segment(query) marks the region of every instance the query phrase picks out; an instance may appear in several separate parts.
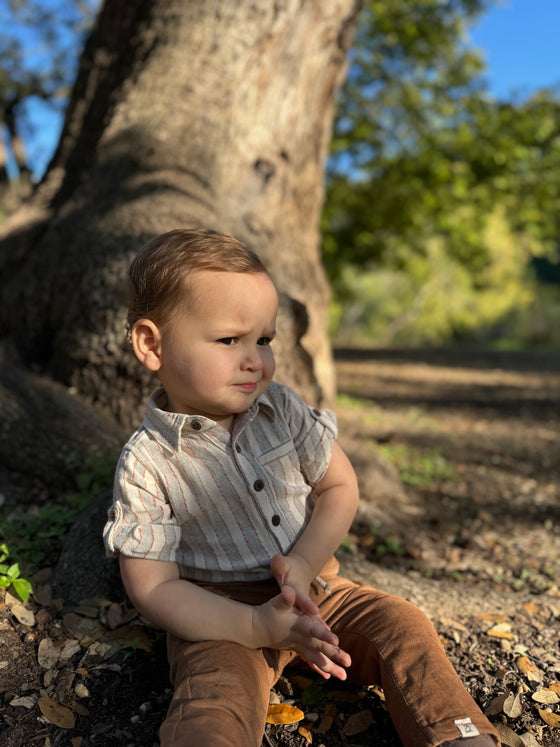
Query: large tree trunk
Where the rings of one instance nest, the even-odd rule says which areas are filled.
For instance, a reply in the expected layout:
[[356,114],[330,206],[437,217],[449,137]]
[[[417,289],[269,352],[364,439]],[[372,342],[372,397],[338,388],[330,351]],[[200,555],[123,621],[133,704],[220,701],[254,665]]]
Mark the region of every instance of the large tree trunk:
[[87,396],[117,416],[127,427],[135,422],[148,386],[124,341],[126,269],[141,244],[153,235],[181,226],[204,226],[233,234],[257,252],[267,265],[282,297],[277,349],[278,377],[313,400],[328,399],[334,392],[334,376],[326,330],[327,285],[320,261],[318,225],[322,205],[324,168],[331,128],[335,95],[342,78],[359,2],[355,0],[189,0],[137,0],[131,3],[107,0],[83,56],[59,148],[28,212],[14,217],[0,257],[3,331],[16,342],[24,358]]

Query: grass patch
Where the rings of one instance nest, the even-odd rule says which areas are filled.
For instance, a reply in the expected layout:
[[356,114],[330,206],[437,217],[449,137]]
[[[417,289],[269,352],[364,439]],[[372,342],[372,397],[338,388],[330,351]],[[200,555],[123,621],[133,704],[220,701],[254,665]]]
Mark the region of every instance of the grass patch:
[[382,457],[395,466],[403,483],[411,486],[422,487],[428,486],[434,482],[444,480],[456,480],[458,476],[454,468],[439,451],[433,451],[429,453],[419,453],[402,444],[375,444],[375,448],[379,451]]
[[[80,463],[74,455],[68,462],[69,473],[75,470],[75,489],[49,501],[47,505],[12,509],[7,509],[0,514],[0,536],[3,543],[0,547],[0,586],[12,586],[23,599],[21,592],[29,582],[21,577],[22,572],[27,576],[31,575],[44,564],[53,562],[60,550],[64,537],[81,512],[85,509],[94,497],[112,485],[115,466],[115,462],[106,458],[94,457]],[[9,585],[10,571],[13,578]],[[2,575],[4,565],[4,582]],[[4,563],[9,559],[10,563]]]

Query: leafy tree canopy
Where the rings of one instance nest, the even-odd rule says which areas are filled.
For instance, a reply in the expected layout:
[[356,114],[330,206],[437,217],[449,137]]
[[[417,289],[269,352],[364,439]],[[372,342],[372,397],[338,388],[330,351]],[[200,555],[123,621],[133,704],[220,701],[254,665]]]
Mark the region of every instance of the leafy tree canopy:
[[[363,333],[379,340],[372,318],[401,335],[402,341],[442,341],[498,321],[513,308],[529,304],[533,296],[526,274],[530,257],[553,250],[559,237],[560,169],[560,102],[553,91],[544,91],[523,102],[495,102],[485,91],[482,60],[464,43],[466,28],[489,3],[427,0],[370,0],[365,6],[336,123],[324,221],[324,257],[337,299],[336,320],[344,313],[356,320],[363,316]],[[368,269],[378,277],[367,279],[363,272]]]

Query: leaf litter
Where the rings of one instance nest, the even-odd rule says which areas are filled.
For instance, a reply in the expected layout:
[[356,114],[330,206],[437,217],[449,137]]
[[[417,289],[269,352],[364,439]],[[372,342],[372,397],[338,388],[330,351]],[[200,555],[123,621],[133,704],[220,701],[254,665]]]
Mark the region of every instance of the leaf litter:
[[[372,437],[382,443],[405,439],[433,444],[441,431],[447,459],[456,464],[458,478],[411,486],[402,498],[380,497],[374,484],[371,511],[381,520],[375,534],[357,525],[348,539],[349,550],[412,579],[423,574],[437,582],[455,582],[467,601],[475,589],[501,590],[511,596],[508,612],[477,609],[476,595],[458,611],[430,614],[449,657],[471,694],[500,732],[505,747],[558,747],[560,743],[560,607],[557,505],[560,497],[557,475],[557,438],[559,414],[557,386],[543,390],[533,373],[528,391],[500,402],[498,386],[473,385],[471,369],[465,372],[466,387],[457,405],[451,401],[442,368],[434,389],[422,377],[431,371],[376,363],[373,370],[353,363],[354,381],[344,369],[339,383],[349,391],[354,384],[362,397],[360,410],[340,415],[342,433],[350,433],[346,449],[354,456],[367,503],[369,450],[360,461],[361,447]],[[86,600],[72,609],[51,595],[48,569],[43,569],[28,602],[24,604],[4,590],[0,591],[0,708],[3,747],[33,744],[42,747],[114,747],[115,743],[135,747],[157,747],[159,729],[171,697],[165,651],[165,636],[145,623],[127,603],[104,599]],[[307,670],[288,671],[271,693],[271,701],[283,714],[298,710],[304,717],[291,723],[267,724],[263,744],[267,747],[321,747],[400,747],[380,689],[323,680]],[[414,522],[397,522],[384,534],[383,520],[400,501]],[[436,403],[433,412],[416,410],[413,419],[405,399],[411,381],[417,401]],[[454,388],[461,370],[454,368]]]

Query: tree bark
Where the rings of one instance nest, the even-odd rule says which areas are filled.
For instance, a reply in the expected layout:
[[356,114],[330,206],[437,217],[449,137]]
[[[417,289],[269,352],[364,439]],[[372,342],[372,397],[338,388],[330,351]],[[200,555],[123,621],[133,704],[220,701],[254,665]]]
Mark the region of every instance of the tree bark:
[[313,401],[329,400],[334,391],[334,375],[326,328],[328,289],[320,259],[318,226],[323,197],[323,179],[336,93],[343,77],[359,1],[345,0],[138,0],[132,3],[107,0],[84,52],[59,147],[28,211],[9,221],[0,258],[1,312],[4,333],[15,342],[26,361],[47,372],[111,412],[126,426],[136,424],[150,382],[146,379],[124,342],[127,266],[142,243],[156,234],[181,226],[206,227],[233,234],[262,256],[282,296],[277,352],[279,378]]

